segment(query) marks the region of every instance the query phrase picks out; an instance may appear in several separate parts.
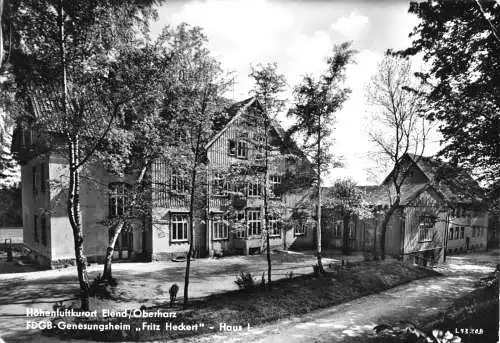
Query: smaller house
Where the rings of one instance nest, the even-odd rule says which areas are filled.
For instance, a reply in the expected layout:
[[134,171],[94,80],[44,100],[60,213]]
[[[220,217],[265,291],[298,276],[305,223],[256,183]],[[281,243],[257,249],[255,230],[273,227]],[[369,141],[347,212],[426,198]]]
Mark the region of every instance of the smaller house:
[[[408,170],[406,179],[401,188],[400,206],[392,216],[387,228],[385,239],[385,252],[390,255],[422,264],[442,262],[447,254],[465,251],[486,249],[487,238],[488,216],[481,188],[465,171],[430,157],[421,157],[406,153],[403,159],[403,167]],[[373,210],[373,217],[366,219],[352,218],[349,224],[349,247],[354,250],[369,251],[379,251],[383,216],[394,196],[394,192],[391,188],[389,175],[381,185],[362,187]],[[340,248],[342,243],[343,227],[342,219],[329,209],[324,209],[323,214],[325,246]]]

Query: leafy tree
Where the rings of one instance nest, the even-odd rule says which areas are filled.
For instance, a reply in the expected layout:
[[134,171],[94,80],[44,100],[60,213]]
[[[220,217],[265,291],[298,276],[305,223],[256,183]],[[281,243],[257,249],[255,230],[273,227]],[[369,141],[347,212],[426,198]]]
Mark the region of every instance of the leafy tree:
[[368,87],[368,100],[372,106],[373,112],[372,124],[369,134],[371,140],[378,149],[372,155],[376,160],[385,162],[392,170],[383,185],[388,187],[389,209],[385,211],[381,226],[380,241],[381,258],[385,259],[385,238],[389,222],[394,213],[400,209],[401,191],[402,186],[408,178],[411,166],[405,163],[405,155],[413,152],[417,161],[421,158],[426,148],[430,127],[422,116],[425,112],[426,108],[422,93],[412,76],[410,62],[405,59],[388,56],[378,65],[378,71],[372,78]]
[[413,39],[412,46],[396,53],[405,56],[413,56],[422,53],[424,61],[429,65],[428,71],[416,74],[428,88],[426,98],[430,105],[430,110],[426,118],[440,122],[440,130],[446,143],[440,154],[445,156],[467,168],[471,169],[487,183],[498,183],[500,179],[500,65],[500,3],[493,1],[476,0],[472,1],[462,1],[431,0],[423,2],[410,2],[409,12],[415,14],[420,21],[409,36]]
[[168,68],[170,56],[166,48],[159,42],[137,47],[131,47],[119,55],[113,63],[112,71],[115,79],[121,83],[127,85],[127,92],[130,97],[119,118],[115,121],[108,134],[98,148],[96,152],[98,158],[110,173],[123,177],[132,174],[134,179],[133,185],[127,190],[123,213],[117,214],[105,221],[111,231],[106,252],[102,281],[112,281],[112,258],[116,243],[123,230],[132,230],[136,221],[143,219],[149,214],[152,206],[151,197],[152,186],[147,177],[147,173],[155,159],[169,159],[172,145],[169,122],[160,115],[163,104],[163,93],[168,82]]
[[206,46],[207,38],[199,27],[191,27],[186,24],[182,24],[174,30],[165,29],[160,38],[171,47],[172,54],[171,59],[174,64],[171,70],[170,84],[165,95],[166,101],[162,114],[165,118],[169,118],[175,141],[175,158],[172,162],[173,169],[177,169],[180,177],[186,185],[189,208],[189,221],[188,234],[189,246],[186,263],[184,290],[184,307],[188,302],[188,294],[191,258],[193,254],[194,244],[195,210],[200,207],[196,202],[205,199],[204,177],[207,166],[207,157],[204,148],[214,133],[214,123],[227,102],[223,97],[228,85],[218,61],[213,58]]
[[335,112],[339,110],[351,91],[342,85],[345,75],[345,68],[352,61],[355,51],[351,49],[349,42],[334,47],[333,55],[327,59],[327,71],[316,80],[311,76],[305,76],[299,85],[295,87],[295,105],[288,114],[297,121],[289,130],[289,134],[300,133],[304,138],[303,149],[312,161],[315,168],[315,182],[317,198],[316,210],[317,244],[317,258],[320,271],[324,272],[321,254],[321,193],[322,175],[331,164],[332,160],[327,139],[331,132]]
[[67,205],[68,217],[73,231],[76,261],[81,292],[82,309],[89,309],[89,286],[84,251],[84,241],[80,204],[81,172],[94,155],[97,147],[109,132],[122,107],[129,99],[124,87],[109,72],[109,64],[129,44],[133,44],[138,33],[146,31],[149,19],[156,15],[150,1],[127,2],[122,4],[112,1],[48,1],[29,0],[9,2],[9,14],[8,24],[12,29],[16,42],[12,47],[12,60],[17,87],[17,100],[26,103],[33,96],[49,103],[52,108],[36,121],[37,131],[46,134],[55,132],[59,143],[63,142],[69,170],[69,182],[64,187],[68,190]]
[[286,85],[285,75],[278,73],[278,67],[276,63],[264,65],[260,64],[251,67],[252,70],[249,76],[252,78],[255,84],[252,91],[256,96],[262,108],[261,117],[258,122],[263,139],[259,142],[255,142],[256,150],[264,152],[264,162],[262,178],[264,209],[264,228],[263,233],[265,237],[266,245],[266,253],[268,268],[268,286],[271,287],[271,263],[269,215],[269,194],[271,190],[269,187],[269,165],[272,152],[270,142],[270,131],[272,128],[272,122],[283,107],[284,101],[278,98],[279,94],[283,91]]
[[361,218],[370,216],[368,205],[364,198],[364,193],[361,189],[357,187],[355,182],[350,179],[339,179],[334,182],[333,186],[328,188],[324,195],[323,206],[327,208],[330,208],[339,213],[343,221],[342,249],[345,254],[349,253],[349,223],[355,216]]

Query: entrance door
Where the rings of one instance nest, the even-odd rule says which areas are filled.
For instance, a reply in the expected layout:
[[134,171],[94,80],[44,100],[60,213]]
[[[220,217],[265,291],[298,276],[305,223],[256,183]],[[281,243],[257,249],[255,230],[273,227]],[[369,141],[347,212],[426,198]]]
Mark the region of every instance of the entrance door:
[[119,236],[115,245],[115,249],[113,259],[131,259],[132,255],[133,247],[133,233],[131,229],[126,231],[122,231]]
[[195,257],[204,257],[207,255],[206,240],[207,240],[206,235],[206,224],[201,224],[203,225],[198,225],[198,226],[195,231],[195,238],[194,243]]
[[466,237],[466,250],[469,250],[470,240],[470,238],[468,237]]

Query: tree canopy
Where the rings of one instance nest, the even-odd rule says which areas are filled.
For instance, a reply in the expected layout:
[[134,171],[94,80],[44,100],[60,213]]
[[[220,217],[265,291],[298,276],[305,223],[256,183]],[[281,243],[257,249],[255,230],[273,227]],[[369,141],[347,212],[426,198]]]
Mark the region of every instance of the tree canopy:
[[411,2],[409,12],[415,14],[420,21],[409,36],[413,39],[412,46],[396,53],[406,56],[421,54],[429,66],[428,71],[416,74],[431,88],[426,95],[432,109],[427,118],[440,121],[440,130],[446,142],[441,154],[476,172],[487,183],[499,182],[500,176],[500,31],[500,2],[482,0],[466,1],[431,0],[424,2]]

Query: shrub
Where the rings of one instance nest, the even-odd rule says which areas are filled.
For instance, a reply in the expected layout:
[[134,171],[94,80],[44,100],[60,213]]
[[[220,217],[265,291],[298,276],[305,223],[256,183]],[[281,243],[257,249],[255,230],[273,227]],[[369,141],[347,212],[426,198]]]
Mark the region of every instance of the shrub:
[[496,270],[492,272],[487,276],[482,278],[476,283],[476,287],[483,287],[491,289],[498,289],[499,284],[500,272],[500,264],[497,264]]
[[104,280],[100,274],[98,274],[91,284],[89,288],[89,292],[91,296],[94,296],[98,298],[107,299],[114,299],[116,296],[116,291],[117,281],[113,278],[109,280]]
[[255,288],[255,284],[253,276],[249,272],[245,273],[246,272],[241,272],[239,277],[238,275],[235,282],[239,289],[245,290],[249,290]]

